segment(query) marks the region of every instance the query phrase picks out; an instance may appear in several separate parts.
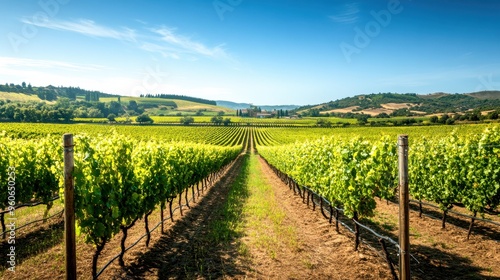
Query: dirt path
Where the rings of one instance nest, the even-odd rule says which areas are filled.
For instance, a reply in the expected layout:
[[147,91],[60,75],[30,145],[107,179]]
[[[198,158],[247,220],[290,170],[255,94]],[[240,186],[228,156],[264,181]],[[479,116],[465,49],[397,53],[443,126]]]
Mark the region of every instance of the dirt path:
[[[98,279],[392,279],[389,269],[383,258],[364,244],[355,252],[353,235],[341,226],[340,233],[322,216],[317,206],[315,211],[281,181],[256,151],[251,130],[245,153],[241,154],[221,179],[190,204],[190,208],[184,207],[183,215],[178,211],[174,213],[174,222],[167,221],[163,235],[159,229],[152,233],[150,246],[146,247],[144,240],[125,254],[125,267],[120,267],[116,259]],[[469,241],[465,241],[466,230],[450,224],[444,231],[439,227],[440,221],[428,218],[418,219],[418,213],[411,211],[411,232],[412,252],[419,262],[412,261],[412,279],[498,279],[499,247],[496,233],[484,229],[479,225]],[[64,252],[63,244],[60,243],[33,257],[23,257],[27,262],[20,264],[15,274],[7,275],[9,279],[31,279],[35,267],[38,279],[63,278],[64,274],[62,263]],[[365,221],[378,232],[397,240],[397,206],[378,201],[375,216]],[[90,269],[94,247],[79,241],[77,248],[77,259],[78,275],[80,279],[90,279]],[[102,267],[119,252],[120,233],[106,245],[97,267]],[[127,246],[136,241],[144,232],[144,220],[140,220],[129,232]],[[150,216],[150,225],[158,224],[159,220],[159,209]],[[59,232],[55,240],[62,240]]]
[[252,249],[254,277],[267,279],[391,279],[389,271],[385,263],[371,251],[362,247],[358,252],[354,251],[352,238],[342,233],[336,233],[334,228],[321,215],[318,210],[314,211],[302,202],[302,199],[297,196],[278,178],[264,161],[259,156],[260,167],[265,180],[271,184],[276,201],[285,214],[283,221],[283,227],[293,229],[298,244],[288,246],[284,240],[279,240],[277,246],[278,250],[276,259],[270,258],[263,252],[257,248]]
[[[174,222],[166,222],[164,235],[159,229],[152,233],[150,246],[146,247],[144,240],[125,254],[125,267],[121,268],[116,260],[98,279],[392,279],[387,265],[383,259],[362,243],[358,252],[354,250],[353,236],[341,227],[339,234],[318,211],[308,206],[281,181],[255,151],[253,137],[249,137],[245,153],[241,155],[219,181],[190,203],[190,209],[184,208],[184,216],[178,210],[174,215]],[[490,237],[498,235],[473,234],[470,241],[464,241],[464,230],[453,226],[441,231],[438,220],[417,218],[417,213],[411,212],[412,251],[421,264],[411,266],[413,279],[500,279],[498,266],[500,245]],[[64,252],[61,230],[50,233],[53,237],[39,242],[43,247],[36,255],[24,256],[15,273],[1,275],[6,279],[32,279],[35,271],[37,279],[64,279]],[[397,209],[394,205],[379,201],[372,223],[378,231],[397,240]],[[90,279],[90,269],[94,248],[80,240],[77,246],[78,279]],[[106,245],[99,262],[99,269],[119,252],[120,233]],[[127,246],[144,234],[144,221],[140,220],[129,232]],[[150,225],[158,224],[159,220],[159,210],[150,215]],[[56,246],[46,240],[56,240]]]
[[135,252],[135,259],[128,264],[124,269],[117,267],[110,279],[186,279],[209,278],[214,279],[232,277],[245,274],[245,266],[240,263],[237,255],[237,248],[220,244],[213,244],[207,236],[209,232],[208,224],[219,218],[216,210],[222,206],[232,183],[234,182],[244,161],[244,157],[240,156],[234,165],[223,178],[212,187],[195,206],[190,209],[183,217],[177,217],[178,219],[146,252]]
[[[390,279],[390,274],[386,264],[371,251],[362,247],[358,252],[354,251],[352,238],[336,231],[318,212],[308,208],[299,197],[294,195],[279,179],[259,156],[253,153],[253,143],[250,137],[250,148],[247,155],[242,155],[227,175],[215,186],[192,208],[148,248],[145,252],[135,251],[124,270],[115,265],[113,273],[106,273],[105,279],[290,279]],[[228,242],[219,242],[211,238],[214,224],[225,218],[220,209],[224,207],[232,187],[242,182],[246,185],[241,206],[243,213]],[[266,195],[270,200],[270,213],[259,214],[259,209],[247,211],[252,205],[252,192],[257,188],[255,178],[268,187]],[[249,164],[255,164],[257,172],[249,168]]]

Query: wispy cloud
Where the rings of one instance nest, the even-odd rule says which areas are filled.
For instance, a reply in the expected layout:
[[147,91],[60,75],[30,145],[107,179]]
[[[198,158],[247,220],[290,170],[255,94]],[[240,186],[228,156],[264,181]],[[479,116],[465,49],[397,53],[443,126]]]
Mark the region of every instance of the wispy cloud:
[[0,68],[4,69],[21,68],[25,67],[34,68],[41,68],[46,69],[50,68],[68,71],[93,71],[106,69],[107,68],[99,65],[95,65],[89,64],[90,65],[76,64],[67,62],[50,60],[28,59],[24,58],[8,57],[0,57]]
[[178,50],[173,49],[166,46],[149,42],[144,42],[138,47],[141,49],[148,52],[157,53],[161,54],[164,58],[180,59],[181,58]]
[[78,33],[88,36],[93,37],[97,37],[110,38],[119,40],[135,42],[137,35],[135,30],[128,28],[124,27],[120,29],[116,29],[100,25],[91,20],[81,19],[76,21],[72,21],[48,20],[42,22],[38,22],[32,21],[28,19],[22,19],[21,22],[28,24],[49,29],[66,31]]
[[[92,37],[110,38],[134,43],[136,47],[147,52],[160,53],[163,57],[177,59],[185,58],[193,60],[193,57],[206,57],[214,59],[231,59],[224,47],[224,43],[213,47],[209,47],[184,35],[178,33],[176,29],[164,26],[153,28],[145,28],[144,32],[140,34],[135,30],[127,27],[115,28],[101,25],[91,20],[85,19],[81,19],[74,21],[64,21],[52,19],[41,22],[37,22],[27,19],[21,19],[23,23],[50,29],[77,33]],[[144,22],[141,22],[142,25],[148,25]]]
[[185,36],[176,33],[175,29],[163,26],[159,28],[149,29],[154,33],[160,36],[161,41],[181,53],[187,53],[191,54],[200,55],[213,58],[227,58],[228,56],[222,45],[220,45],[210,48],[201,43],[195,41]]
[[342,8],[337,14],[329,16],[330,19],[335,22],[345,24],[352,24],[357,22],[359,18],[359,5],[356,3],[350,3],[349,4],[345,4]]

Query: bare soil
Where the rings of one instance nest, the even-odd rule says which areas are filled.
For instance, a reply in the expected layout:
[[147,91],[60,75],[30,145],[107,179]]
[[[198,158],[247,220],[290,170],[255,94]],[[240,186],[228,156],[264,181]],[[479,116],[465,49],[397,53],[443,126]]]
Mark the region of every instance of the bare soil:
[[[379,114],[384,113],[390,114],[391,113],[395,110],[405,108],[410,108],[415,104],[407,103],[388,103],[384,104],[380,104],[382,108],[374,108],[358,111],[359,113],[363,113],[368,115],[375,116]],[[321,113],[343,113],[354,112],[360,106],[352,106],[348,107],[339,109],[330,110]]]
[[[241,156],[219,181],[190,203],[190,209],[183,207],[183,215],[177,210],[173,217],[175,222],[166,222],[164,235],[159,228],[152,234],[150,243],[147,248],[144,239],[125,254],[125,267],[120,267],[116,259],[98,279],[344,279],[392,279],[387,263],[378,250],[371,249],[368,244],[362,243],[358,251],[354,251],[353,234],[341,227],[339,233],[321,214],[317,206],[315,211],[283,183],[260,158],[261,169],[266,180],[271,186],[278,205],[285,214],[282,226],[291,230],[294,235],[293,242],[278,240],[274,247],[275,254],[271,256],[263,247],[254,246],[256,237],[247,232],[228,243],[218,243],[207,237],[210,222],[221,218],[217,211],[224,203],[231,186],[240,172],[245,157]],[[466,240],[468,221],[452,214],[445,229],[441,229],[441,221],[427,216],[418,217],[418,212],[410,211],[410,218],[412,279],[500,279],[500,259],[499,228],[477,223],[470,240]],[[64,279],[64,252],[61,222],[52,222],[17,240],[16,247],[20,253],[15,273],[4,271],[1,279]],[[379,232],[398,241],[398,205],[378,201],[375,217],[363,221]],[[91,265],[94,248],[79,239],[77,246],[78,279],[91,279]],[[99,269],[119,252],[120,233],[105,248],[99,262]],[[144,234],[144,220],[140,220],[129,232],[127,246]],[[26,256],[21,253],[33,241],[42,246]],[[159,209],[150,216],[150,228],[159,222]],[[424,213],[438,217],[440,213],[426,207]],[[397,263],[394,252],[390,257]],[[2,246],[2,256],[6,247]]]
[[[500,279],[500,227],[494,225],[476,221],[470,239],[466,240],[470,220],[458,215],[449,213],[445,229],[442,229],[442,212],[430,207],[423,207],[423,216],[419,217],[418,207],[412,204],[410,214],[410,236],[411,252],[413,256],[411,263],[412,279]],[[397,240],[398,230],[398,205],[379,201],[376,208],[375,227],[380,226],[377,230]]]
[[[275,259],[257,258],[252,267],[256,272],[251,278],[276,279],[391,279],[391,275],[387,265],[375,252],[362,245],[358,251],[354,251],[354,241],[343,228],[338,234],[333,227],[319,212],[317,207],[315,212],[305,204],[299,196],[294,194],[273,172],[261,158],[261,164],[265,177],[272,185],[276,198],[286,214],[285,223],[296,229],[300,243],[298,250],[291,251],[285,247],[278,253],[279,257]],[[252,256],[266,256],[257,250],[252,250]]]
[[[223,203],[231,184],[238,172],[241,162],[237,163],[234,170],[206,195],[201,203],[192,208],[183,218],[179,220],[145,252],[139,249],[129,253],[132,258],[124,269],[114,266],[112,272],[106,272],[105,279],[285,279],[390,279],[390,274],[385,262],[372,251],[363,247],[358,252],[354,252],[354,243],[350,237],[336,232],[328,222],[320,217],[318,212],[313,212],[278,179],[267,165],[262,161],[262,169],[266,178],[272,185],[276,198],[286,214],[283,226],[293,228],[299,244],[291,246],[276,243],[276,254],[273,258],[260,247],[251,245],[256,243],[251,234],[246,234],[239,240],[235,240],[229,245],[212,243],[206,238],[207,232],[206,224],[217,218],[212,215]],[[242,243],[246,245],[248,252],[241,252]]]

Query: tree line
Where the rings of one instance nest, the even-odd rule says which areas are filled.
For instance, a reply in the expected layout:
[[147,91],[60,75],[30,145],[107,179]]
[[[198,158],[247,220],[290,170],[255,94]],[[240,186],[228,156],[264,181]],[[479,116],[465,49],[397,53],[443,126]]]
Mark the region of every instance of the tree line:
[[[116,116],[137,116],[144,113],[144,109],[137,105],[136,101],[132,100],[125,105],[116,101],[112,101],[108,103],[99,102],[73,101],[67,98],[59,98],[57,101],[52,103],[31,101],[27,102],[13,102],[0,100],[0,121],[33,122],[68,122],[76,118],[108,118],[112,122]],[[142,116],[141,120],[144,121]]]
[[140,97],[151,98],[173,99],[176,99],[181,100],[194,102],[203,104],[212,105],[216,106],[217,105],[216,101],[204,99],[202,98],[193,97],[181,95],[169,94],[141,94]]
[[243,109],[237,109],[236,112],[236,116],[243,117],[258,117],[258,115],[256,114],[262,113],[266,113],[270,115],[270,117],[273,117],[280,118],[289,116],[289,112],[290,111],[281,109],[270,111],[266,111],[261,109],[261,107],[253,106],[249,107],[251,108]]
[[63,97],[67,98],[71,100],[77,100],[77,97],[83,97],[84,100],[88,102],[99,101],[99,97],[108,97],[113,95],[108,94],[98,91],[93,91],[82,89],[78,87],[56,87],[51,85],[43,87],[33,87],[30,83],[22,82],[21,84],[17,84],[11,83],[0,84],[0,92],[5,92],[20,93],[30,95],[37,95],[41,100],[52,101],[57,100],[58,97]]

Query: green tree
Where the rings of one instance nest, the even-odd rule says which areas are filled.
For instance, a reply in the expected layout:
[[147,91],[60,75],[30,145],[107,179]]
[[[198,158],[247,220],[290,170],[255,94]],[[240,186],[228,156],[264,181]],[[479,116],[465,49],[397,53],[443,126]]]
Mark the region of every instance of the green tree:
[[486,117],[488,118],[486,119],[490,119],[495,120],[499,118],[499,115],[498,111],[491,111],[493,112],[489,112]]
[[379,114],[375,117],[378,118],[390,118],[390,116],[386,113],[384,112]]
[[370,116],[365,114],[356,114],[355,118],[357,119],[358,124],[359,124],[363,125],[367,123]]
[[222,116],[214,116],[211,118],[211,122],[217,125],[220,125],[223,121],[223,120]]
[[328,120],[326,120],[322,118],[320,119],[318,119],[317,122],[317,126],[324,127],[331,127],[332,123]]
[[128,105],[128,109],[130,110],[137,111],[138,107],[137,102],[134,100],[130,100]]
[[67,98],[59,98],[56,102],[56,108],[69,108],[70,106],[70,100]]
[[439,123],[446,124],[446,123],[449,118],[450,117],[446,114],[442,115],[439,119]]
[[116,115],[114,114],[109,114],[107,118],[110,122],[115,122],[116,120],[115,121]]
[[142,114],[136,117],[136,122],[137,122],[141,124],[147,123],[151,123],[155,122],[151,119],[149,115],[146,114]]
[[111,101],[108,106],[108,110],[110,114],[120,115],[119,114],[124,111],[123,110],[120,104],[116,101]]
[[309,111],[311,117],[316,117],[320,116],[320,111],[317,109],[311,109],[310,112]]
[[189,125],[189,124],[194,122],[194,118],[190,116],[185,116],[180,119],[180,123],[184,125]]

